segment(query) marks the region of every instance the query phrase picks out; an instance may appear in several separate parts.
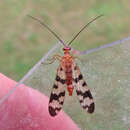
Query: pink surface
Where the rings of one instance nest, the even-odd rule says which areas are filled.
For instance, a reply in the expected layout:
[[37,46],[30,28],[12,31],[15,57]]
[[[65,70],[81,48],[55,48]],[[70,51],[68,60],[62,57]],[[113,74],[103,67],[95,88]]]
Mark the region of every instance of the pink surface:
[[[48,112],[48,98],[44,95],[37,91],[31,88],[21,85],[22,86],[18,87],[14,93],[0,106],[0,130],[79,130],[79,129],[75,123],[63,112],[61,111],[58,116],[54,117],[51,117]],[[0,72],[0,99],[5,95],[6,95],[9,90],[16,85],[16,82],[8,78],[2,74]]]

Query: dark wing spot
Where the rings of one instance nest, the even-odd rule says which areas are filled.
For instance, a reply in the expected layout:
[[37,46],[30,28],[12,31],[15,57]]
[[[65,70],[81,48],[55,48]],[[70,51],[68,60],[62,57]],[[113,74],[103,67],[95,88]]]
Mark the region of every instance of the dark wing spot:
[[75,65],[74,70],[77,70],[77,66],[76,67]]
[[62,82],[60,83],[65,84],[66,80],[65,79],[61,79],[57,74],[56,79],[56,81],[58,82]]
[[64,68],[60,67],[60,71],[64,70],[62,69]]
[[55,110],[60,111],[61,110],[61,106],[60,108],[55,108]]
[[84,96],[82,95],[84,94],[80,91],[76,90],[77,94],[78,95]]
[[83,99],[89,97],[90,99],[94,99],[93,98],[91,94],[90,90],[86,91],[86,92],[81,95],[83,95]]
[[59,111],[61,110],[61,106],[60,108],[56,108],[54,109],[53,107],[49,106],[48,109],[51,116],[56,116],[57,115],[56,110]]
[[93,113],[95,108],[95,104],[93,103],[91,103],[89,107],[88,105],[83,106],[84,109],[88,108],[88,113]]
[[77,84],[78,82],[78,81],[83,79],[83,77],[81,73],[78,77],[79,78],[75,78],[74,80]]
[[83,78],[82,74],[80,74],[78,78],[78,80],[82,80]]
[[49,102],[52,102],[54,100],[58,100],[59,99],[58,95],[51,93],[50,99]]
[[60,81],[60,78],[57,74],[56,79],[56,81]]
[[53,88],[57,89],[58,87],[58,86],[54,84],[53,87]]
[[91,99],[93,99],[92,94],[91,96],[90,90],[87,91],[83,93],[84,92],[76,90],[78,96],[79,95],[83,96],[83,99],[89,97]]
[[86,83],[85,81],[84,81],[82,85],[83,87],[88,85]]
[[94,103],[90,104],[90,106],[88,107],[88,111],[89,113],[93,113],[95,108],[95,104]]
[[63,84],[65,84],[66,80],[62,79],[60,79],[60,82]]
[[78,101],[81,103],[84,101],[82,100]]
[[58,104],[63,105],[64,102],[62,101]]
[[65,96],[65,90],[63,93],[62,91],[59,95],[59,97],[64,96]]
[[76,78],[73,80],[77,83],[78,82],[78,78]]
[[51,94],[49,102],[53,102],[51,101],[56,100],[58,101],[61,96],[65,96],[65,91],[60,93],[58,94],[60,95],[58,95],[54,93],[55,94],[51,93]]
[[50,115],[52,116],[56,116],[56,111],[53,107],[49,106],[49,109],[48,107]]
[[88,105],[86,105],[82,107],[85,109],[88,108]]

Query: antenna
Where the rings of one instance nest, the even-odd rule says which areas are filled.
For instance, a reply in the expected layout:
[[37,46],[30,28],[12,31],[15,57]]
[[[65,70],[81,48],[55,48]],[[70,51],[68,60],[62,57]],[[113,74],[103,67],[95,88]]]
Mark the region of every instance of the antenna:
[[88,25],[96,20],[102,16],[104,15],[100,15],[98,16],[97,17],[93,19],[82,28],[73,38],[68,44],[68,47],[78,36]]
[[47,31],[50,31],[61,43],[65,46],[66,46],[64,42],[55,32],[50,29],[47,25],[37,18],[34,17],[30,15],[26,15],[28,16],[34,20],[36,20],[37,21],[47,29],[49,30]]

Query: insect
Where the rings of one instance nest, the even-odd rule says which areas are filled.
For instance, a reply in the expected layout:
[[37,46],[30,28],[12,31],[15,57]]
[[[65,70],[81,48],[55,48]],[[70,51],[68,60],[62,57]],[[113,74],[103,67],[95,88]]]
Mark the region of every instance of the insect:
[[85,28],[91,23],[97,19],[103,15],[100,15],[98,16],[92,20],[81,29],[68,44],[66,44],[60,39],[58,35],[54,32],[45,24],[38,19],[33,17],[29,15],[29,16],[35,20],[36,20],[50,31],[63,45],[65,47],[63,48],[64,54],[63,56],[56,55],[54,58],[59,60],[60,62],[60,64],[57,69],[57,72],[53,87],[51,92],[49,101],[48,108],[50,115],[54,117],[55,116],[59,113],[63,105],[65,96],[65,89],[67,86],[67,89],[70,97],[71,95],[72,97],[73,89],[76,88],[76,92],[80,103],[83,109],[84,109],[89,113],[93,113],[95,108],[94,100],[86,82],[83,77],[78,66],[75,61],[75,57],[71,54],[71,49],[70,45]]

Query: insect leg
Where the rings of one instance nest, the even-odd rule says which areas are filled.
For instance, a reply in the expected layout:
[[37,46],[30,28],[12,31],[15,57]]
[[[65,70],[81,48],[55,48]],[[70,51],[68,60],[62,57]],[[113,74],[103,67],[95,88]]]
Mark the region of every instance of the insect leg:
[[43,63],[43,62],[40,64],[49,65],[47,64],[52,64],[55,60],[59,60],[60,61],[62,57],[61,56],[56,54],[57,55],[55,55],[51,58],[46,60],[50,61],[47,63]]
[[53,56],[55,57],[55,59],[59,60],[60,62],[62,58],[63,57],[57,54]]

